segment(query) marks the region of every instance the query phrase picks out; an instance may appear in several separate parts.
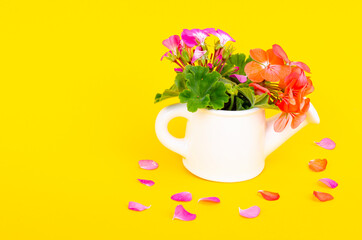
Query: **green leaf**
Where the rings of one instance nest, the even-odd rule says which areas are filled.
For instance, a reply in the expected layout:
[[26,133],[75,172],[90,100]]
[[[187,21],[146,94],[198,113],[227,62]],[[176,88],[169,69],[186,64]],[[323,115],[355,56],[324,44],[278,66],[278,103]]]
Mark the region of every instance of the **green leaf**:
[[239,87],[238,89],[241,94],[250,102],[250,108],[254,107],[255,102],[256,100],[254,92],[251,88],[247,87]]
[[179,96],[181,103],[187,103],[187,107],[190,112],[196,112],[200,108],[205,108],[210,107],[214,109],[219,109],[223,108],[225,103],[229,101],[229,97],[226,93],[226,88],[223,82],[218,81],[222,76],[217,72],[212,72],[210,73],[208,67],[196,66],[192,66],[188,65],[184,71],[186,82],[187,89],[183,90],[183,91]]
[[278,107],[277,106],[273,104],[269,104],[269,98],[268,94],[264,93],[264,94],[254,96],[256,97],[255,105],[254,106],[259,108],[272,109],[278,109]]
[[236,65],[237,67],[238,65],[239,69],[235,74],[243,75],[245,76],[246,74],[244,70],[245,66],[248,62],[252,61],[252,60],[249,56],[246,60],[246,58],[245,54],[244,54],[238,53],[240,54],[234,54],[228,59],[224,68],[223,67],[222,75],[226,74],[232,70]]
[[244,101],[240,98],[238,97],[236,97],[236,110],[245,110],[245,108],[243,106]]
[[179,73],[176,75],[175,82],[170,88],[165,90],[162,94],[158,93],[156,94],[155,98],[154,103],[157,103],[166,99],[179,96],[179,95],[186,87],[186,81],[183,73]]

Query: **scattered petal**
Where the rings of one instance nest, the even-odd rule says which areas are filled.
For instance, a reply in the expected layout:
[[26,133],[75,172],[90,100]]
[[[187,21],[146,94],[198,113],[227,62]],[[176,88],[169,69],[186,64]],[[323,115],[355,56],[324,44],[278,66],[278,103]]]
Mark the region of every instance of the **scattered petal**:
[[333,200],[334,198],[331,194],[317,191],[314,191],[313,193],[315,197],[319,200],[323,202]]
[[309,161],[309,167],[312,171],[319,172],[324,171],[326,168],[327,164],[327,160],[325,159],[316,159]]
[[139,179],[138,180],[139,182],[147,186],[151,186],[155,184],[155,182],[151,180]]
[[280,197],[281,196],[277,193],[268,191],[261,190],[257,191],[260,193],[265,200],[272,201],[278,200]]
[[332,188],[336,188],[338,185],[338,183],[331,179],[327,178],[323,178],[318,180],[323,183],[329,187]]
[[257,206],[253,206],[247,209],[240,209],[239,207],[239,214],[244,217],[247,218],[253,218],[257,217],[260,213],[260,208]]
[[157,162],[156,162],[152,160],[140,160],[139,162],[139,166],[143,169],[150,170],[157,169],[158,167],[158,166]]
[[147,209],[151,207],[152,206],[148,206],[148,207],[136,202],[130,201],[128,207],[128,209],[135,211],[142,211]]
[[328,138],[324,138],[319,142],[315,142],[317,145],[326,149],[331,150],[335,148],[336,147],[336,143],[332,140]]
[[176,207],[173,219],[175,219],[175,218],[180,220],[187,221],[191,221],[195,219],[196,218],[196,214],[193,214],[188,212],[184,209],[182,205],[180,205],[176,206]]
[[171,199],[177,201],[187,202],[192,200],[192,194],[188,192],[181,192],[176,194],[175,194],[171,196]]
[[203,198],[200,198],[198,201],[198,202],[203,201],[212,202],[219,203],[220,201],[221,200],[217,197],[207,197]]

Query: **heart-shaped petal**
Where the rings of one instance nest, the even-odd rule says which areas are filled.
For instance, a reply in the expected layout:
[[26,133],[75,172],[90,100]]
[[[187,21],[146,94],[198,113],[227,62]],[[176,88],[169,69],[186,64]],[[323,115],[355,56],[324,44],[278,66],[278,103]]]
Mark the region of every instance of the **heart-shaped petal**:
[[152,206],[148,206],[148,207],[136,202],[130,201],[128,207],[128,209],[135,211],[143,211],[151,207]]
[[158,168],[158,163],[152,160],[140,160],[139,162],[139,166],[143,169],[149,170],[153,170]]
[[327,178],[323,178],[318,180],[323,183],[329,187],[332,188],[336,188],[338,185],[338,183],[331,179]]
[[139,179],[138,180],[139,182],[147,186],[151,186],[155,184],[155,182],[151,180]]
[[309,167],[312,171],[319,172],[324,171],[326,168],[327,164],[327,160],[325,159],[316,159],[309,161]]
[[175,219],[175,218],[180,220],[187,221],[191,221],[195,219],[196,218],[196,214],[193,214],[188,212],[184,209],[182,205],[180,205],[176,206],[176,207],[173,219]]
[[175,194],[171,196],[171,199],[177,201],[187,202],[192,200],[192,194],[189,192],[181,192],[176,194]]
[[280,197],[281,196],[277,193],[268,191],[261,190],[257,191],[262,195],[263,198],[269,201],[274,201],[279,199]]
[[216,197],[207,197],[203,198],[200,198],[198,201],[198,202],[203,201],[212,202],[219,203],[220,201],[220,199]]
[[315,142],[317,145],[326,149],[331,150],[335,148],[336,147],[336,143],[332,140],[328,138],[324,138],[319,142]]
[[313,193],[315,197],[319,200],[323,202],[333,200],[334,198],[331,194],[323,192],[315,191]]
[[257,206],[253,206],[247,209],[240,209],[239,207],[239,214],[244,217],[247,218],[253,218],[257,217],[260,213],[260,208]]

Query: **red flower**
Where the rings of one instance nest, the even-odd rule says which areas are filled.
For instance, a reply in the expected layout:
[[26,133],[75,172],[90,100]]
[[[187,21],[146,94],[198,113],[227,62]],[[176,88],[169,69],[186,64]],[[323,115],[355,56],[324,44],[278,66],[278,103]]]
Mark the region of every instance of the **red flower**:
[[276,82],[284,80],[285,77],[289,75],[291,71],[291,67],[284,65],[283,59],[274,54],[272,49],[265,51],[261,49],[253,49],[249,51],[251,57],[254,61],[249,62],[245,67],[245,71],[249,79],[255,82],[261,82],[265,80],[267,81]]
[[313,92],[314,88],[310,79],[305,76],[304,72],[301,68],[297,67],[298,68],[293,68],[292,73],[286,77],[283,81],[279,82],[279,87],[284,91],[280,94],[281,100],[279,100],[275,103],[278,108],[283,112],[278,119],[274,124],[274,130],[277,132],[282,132],[287,125],[291,120],[291,126],[294,130],[296,128],[305,120],[307,111],[309,110],[310,100],[304,97],[312,92]]

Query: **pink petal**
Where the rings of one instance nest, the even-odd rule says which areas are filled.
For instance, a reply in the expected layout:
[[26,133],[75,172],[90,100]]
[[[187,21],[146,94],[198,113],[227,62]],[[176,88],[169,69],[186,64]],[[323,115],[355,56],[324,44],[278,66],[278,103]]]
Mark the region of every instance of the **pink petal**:
[[178,54],[177,53],[177,50],[180,43],[180,37],[178,35],[175,35],[171,36],[167,39],[166,39],[161,43],[170,50],[171,50],[174,55]]
[[216,197],[207,197],[203,198],[200,198],[198,201],[198,202],[203,201],[213,202],[218,203],[220,202],[220,199]]
[[128,209],[135,211],[142,211],[147,209],[151,207],[152,206],[148,206],[148,207],[136,202],[130,201],[128,207]]
[[180,73],[184,72],[183,71],[183,69],[181,68],[174,68],[175,72]]
[[332,188],[336,188],[338,185],[338,183],[331,179],[327,178],[323,178],[318,180],[323,183],[329,187]]
[[280,196],[278,193],[272,192],[261,190],[257,191],[260,193],[265,200],[272,201],[277,200],[281,197]]
[[257,206],[253,206],[247,209],[243,209],[245,210],[239,208],[239,214],[244,217],[247,218],[253,218],[257,217],[260,213],[260,208]]
[[309,167],[312,171],[319,172],[324,171],[326,168],[327,164],[327,160],[325,159],[316,159],[309,161]]
[[156,183],[155,182],[151,180],[139,179],[138,180],[139,182],[147,186],[152,186]]
[[319,142],[315,142],[317,145],[326,149],[331,150],[335,148],[336,147],[336,143],[332,140],[328,138],[324,138]]
[[247,81],[247,77],[242,75],[234,74],[230,75],[230,77],[238,78],[236,79],[241,83],[243,83]]
[[323,202],[333,200],[334,198],[331,194],[322,192],[314,191],[313,193],[316,198],[319,198],[317,199]]
[[196,218],[196,214],[193,214],[188,212],[184,209],[182,205],[180,205],[176,206],[176,207],[173,219],[175,219],[175,218],[180,220],[187,221],[191,221],[195,219]]
[[211,69],[213,69],[213,64],[212,63],[208,63],[207,66]]
[[194,52],[194,55],[193,55],[191,63],[193,63],[199,59],[203,56],[204,56],[207,51],[206,50],[204,51],[203,52],[201,47],[197,47]]
[[158,166],[157,162],[156,162],[152,160],[140,160],[139,162],[139,166],[143,169],[150,170],[157,169],[158,167]]
[[192,200],[192,194],[188,192],[181,192],[176,194],[175,194],[171,196],[171,199],[177,201],[187,202]]

